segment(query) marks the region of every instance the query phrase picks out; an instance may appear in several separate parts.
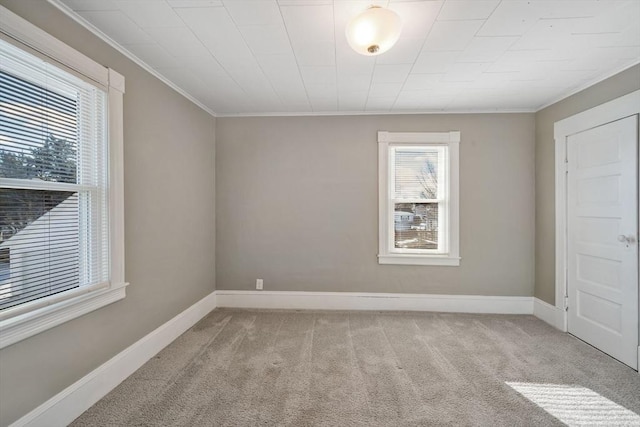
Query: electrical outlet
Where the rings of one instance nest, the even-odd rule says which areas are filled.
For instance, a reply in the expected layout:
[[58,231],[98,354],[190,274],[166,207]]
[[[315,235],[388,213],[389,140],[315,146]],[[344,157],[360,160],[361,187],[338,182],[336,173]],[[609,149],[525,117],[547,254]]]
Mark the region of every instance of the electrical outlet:
[[259,290],[263,290],[263,279],[257,279],[256,282],[256,289]]

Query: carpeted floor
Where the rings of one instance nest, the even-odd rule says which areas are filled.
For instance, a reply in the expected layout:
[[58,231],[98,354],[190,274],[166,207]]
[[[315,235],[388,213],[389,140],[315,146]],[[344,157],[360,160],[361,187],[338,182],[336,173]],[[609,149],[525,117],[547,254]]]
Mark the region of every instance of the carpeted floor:
[[72,426],[416,426],[439,425],[462,426],[550,426],[568,424],[640,425],[640,374],[577,339],[556,330],[532,316],[425,313],[270,311],[217,309],[175,341],[75,421]]

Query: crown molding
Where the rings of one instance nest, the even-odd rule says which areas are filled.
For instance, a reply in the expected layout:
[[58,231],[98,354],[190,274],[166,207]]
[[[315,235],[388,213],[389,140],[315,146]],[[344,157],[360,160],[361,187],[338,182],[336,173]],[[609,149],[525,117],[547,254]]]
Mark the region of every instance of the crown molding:
[[563,100],[640,63],[640,61],[636,59],[596,78],[589,80],[585,83],[565,93],[538,107],[515,109],[476,109],[446,110],[442,109],[413,111],[354,111],[298,112],[262,112],[240,113],[216,113],[194,97],[158,72],[139,58],[111,38],[59,0],[47,0],[47,1],[129,59],[212,116],[222,118],[245,117],[297,117],[320,116],[354,116],[387,115],[458,114],[502,114],[535,113]]
[[431,115],[456,114],[508,114],[531,113],[535,113],[536,109],[489,109],[467,110],[441,110],[401,111],[339,111],[335,112],[331,111],[321,112],[274,112],[252,113],[218,113],[216,117],[221,118],[261,117],[297,117],[320,116],[368,116],[391,115],[423,115],[427,114]]
[[194,97],[154,69],[128,50],[111,38],[88,21],[76,13],[70,8],[59,0],[46,0],[66,15],[92,33],[113,48],[133,62],[171,88],[187,99],[212,116],[217,117],[216,113]]
[[550,106],[570,97],[574,95],[622,72],[636,65],[640,64],[640,60],[634,59],[632,62],[616,68],[611,71],[604,74],[596,78],[589,80],[585,83],[573,89],[533,110],[534,112],[538,112]]

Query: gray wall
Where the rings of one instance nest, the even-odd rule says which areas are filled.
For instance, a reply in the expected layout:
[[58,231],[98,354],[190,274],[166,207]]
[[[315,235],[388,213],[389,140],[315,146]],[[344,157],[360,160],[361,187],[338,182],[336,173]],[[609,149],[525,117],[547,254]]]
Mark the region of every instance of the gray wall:
[[536,246],[535,257],[536,267],[535,272],[536,282],[534,295],[539,298],[551,304],[555,304],[555,154],[553,128],[555,122],[563,119],[634,91],[640,89],[640,65],[637,65],[546,108],[536,113],[535,148],[536,170],[536,198],[535,202],[536,216]]
[[[527,296],[534,294],[534,114],[462,114],[458,115],[412,115],[305,117],[218,118],[216,128],[216,169],[217,289],[255,290],[255,278],[263,278],[266,290],[384,292]],[[377,214],[377,130],[402,131],[461,131],[460,155],[461,267],[394,266],[377,264],[378,233]]]
[[215,287],[214,262],[214,166],[215,122],[212,117],[119,54],[44,1],[14,0],[1,3],[46,31],[101,63],[118,71],[126,77],[126,92],[124,96],[124,126],[126,261],[127,297],[123,300],[6,348],[0,351],[0,425],[7,425],[67,387],[124,349],[213,291]]

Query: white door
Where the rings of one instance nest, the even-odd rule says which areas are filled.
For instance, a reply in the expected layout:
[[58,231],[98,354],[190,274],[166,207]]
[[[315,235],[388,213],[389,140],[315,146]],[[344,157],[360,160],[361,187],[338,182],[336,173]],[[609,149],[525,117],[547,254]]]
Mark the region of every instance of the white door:
[[568,175],[567,180],[568,307],[568,331],[633,368],[638,370],[638,129],[637,116],[632,116],[572,135],[567,140]]

